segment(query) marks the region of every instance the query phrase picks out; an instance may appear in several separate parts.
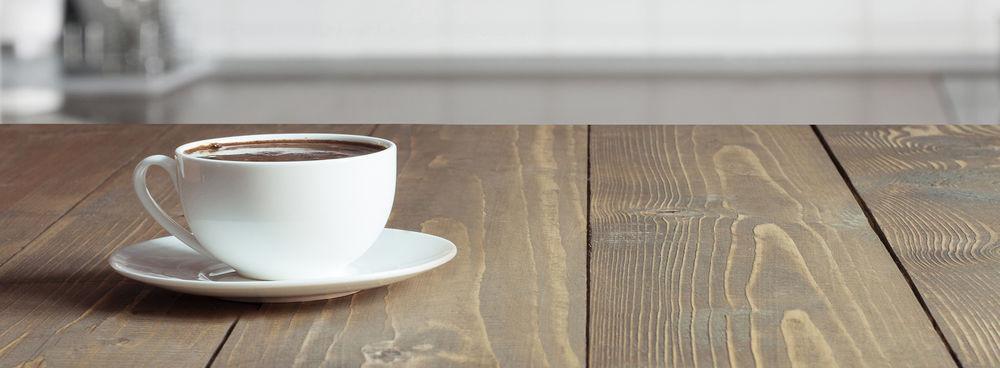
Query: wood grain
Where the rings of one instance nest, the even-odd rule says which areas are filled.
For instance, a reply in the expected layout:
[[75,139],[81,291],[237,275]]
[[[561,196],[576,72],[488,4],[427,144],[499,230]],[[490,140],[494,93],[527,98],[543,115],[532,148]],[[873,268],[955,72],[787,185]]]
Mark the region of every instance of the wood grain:
[[165,126],[110,125],[96,126],[64,125],[0,125],[0,261],[1,265],[92,191],[114,172],[125,165],[146,146],[166,130]]
[[[170,153],[178,144],[203,138],[261,132],[296,131],[337,131],[366,134],[372,130],[370,126],[180,126],[171,128],[138,156],[126,150],[117,150],[118,156],[107,158],[127,163],[105,180],[87,197],[0,267],[0,366],[161,366],[166,367],[205,366],[241,313],[255,309],[257,305],[225,302],[207,298],[183,295],[135,283],[116,275],[107,264],[107,256],[119,247],[166,234],[144,211],[135,197],[131,184],[132,168],[142,156],[157,153]],[[150,181],[150,190],[171,213],[180,214],[177,196],[163,173],[156,169]],[[87,150],[62,152],[65,157],[94,154]],[[79,162],[93,162],[98,160],[83,158]],[[133,144],[124,140],[115,143],[123,145]],[[76,184],[62,183],[68,188]]]
[[362,292],[348,298],[300,304],[268,305],[241,318],[215,362],[215,366],[497,366],[523,367],[534,366],[573,367],[585,364],[586,284],[586,127],[576,126],[384,126],[375,132],[400,144],[397,198],[389,226],[434,234],[454,241],[460,250],[456,258],[443,267],[399,284]]
[[912,280],[964,367],[1000,367],[1000,225],[1000,126],[869,126],[861,127],[832,126],[820,128],[822,133]]
[[673,127],[669,126],[615,127],[594,126],[591,133],[591,175],[590,362],[595,366],[810,366],[899,366],[942,367],[955,365],[897,267],[869,225],[864,214],[809,127],[768,126],[764,127]]

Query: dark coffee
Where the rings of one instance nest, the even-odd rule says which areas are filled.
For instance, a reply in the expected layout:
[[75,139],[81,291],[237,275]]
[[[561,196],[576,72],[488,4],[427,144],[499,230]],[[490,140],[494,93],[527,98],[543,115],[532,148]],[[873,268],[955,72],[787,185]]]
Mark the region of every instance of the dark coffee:
[[280,140],[225,143],[212,143],[186,150],[185,153],[200,158],[229,161],[279,162],[287,161],[304,161],[334,159],[363,155],[380,151],[387,147],[371,143],[331,140],[304,140]]

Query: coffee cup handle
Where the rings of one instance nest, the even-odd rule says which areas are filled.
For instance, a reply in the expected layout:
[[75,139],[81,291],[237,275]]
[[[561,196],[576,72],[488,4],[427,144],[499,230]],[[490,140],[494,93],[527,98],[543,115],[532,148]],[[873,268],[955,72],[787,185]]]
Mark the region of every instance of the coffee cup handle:
[[148,213],[165,229],[172,235],[194,250],[203,255],[214,258],[198,241],[193,234],[168,215],[155,200],[150,193],[146,184],[146,178],[149,167],[158,166],[164,169],[169,175],[175,189],[178,190],[177,169],[177,162],[172,158],[162,155],[154,155],[145,158],[135,167],[133,179],[134,188],[139,200]]

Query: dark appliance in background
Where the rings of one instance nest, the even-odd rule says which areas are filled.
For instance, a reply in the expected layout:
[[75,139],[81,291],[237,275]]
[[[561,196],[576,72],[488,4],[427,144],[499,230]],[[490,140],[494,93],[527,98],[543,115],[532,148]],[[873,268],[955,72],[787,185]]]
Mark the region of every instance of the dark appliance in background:
[[62,44],[62,55],[63,67],[68,75],[125,75],[154,76],[167,73],[178,65],[173,52],[173,45],[168,23],[165,19],[160,0],[121,0],[113,1],[91,0],[69,0],[66,5]]

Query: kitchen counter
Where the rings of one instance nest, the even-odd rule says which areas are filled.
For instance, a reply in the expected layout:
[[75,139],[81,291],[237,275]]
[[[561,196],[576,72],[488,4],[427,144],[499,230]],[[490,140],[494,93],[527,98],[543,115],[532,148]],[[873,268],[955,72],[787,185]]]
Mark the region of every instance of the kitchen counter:
[[39,122],[206,123],[405,123],[490,124],[559,123],[588,122],[606,124],[666,122],[683,123],[844,123],[995,122],[999,118],[997,84],[993,75],[966,75],[942,78],[939,74],[845,74],[823,75],[770,74],[754,75],[647,75],[639,74],[584,76],[580,75],[444,75],[298,74],[280,75],[273,72],[252,78],[245,74],[212,76],[160,96],[70,94],[60,114],[39,117],[5,118],[7,122]]

